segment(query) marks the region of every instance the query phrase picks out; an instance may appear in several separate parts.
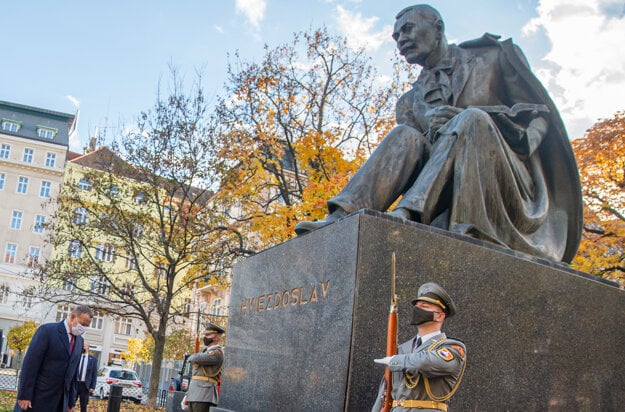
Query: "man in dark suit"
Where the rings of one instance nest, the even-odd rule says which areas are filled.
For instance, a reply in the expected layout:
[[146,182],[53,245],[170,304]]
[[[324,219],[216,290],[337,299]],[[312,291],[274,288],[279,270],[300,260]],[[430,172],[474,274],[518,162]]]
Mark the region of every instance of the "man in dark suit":
[[90,308],[80,304],[73,311],[68,318],[60,322],[44,324],[39,327],[33,337],[26,353],[20,374],[16,405],[13,412],[27,411],[32,412],[73,412],[77,397],[76,390],[76,372],[83,346],[83,340],[82,335],[91,322],[93,314]]
[[77,386],[78,396],[80,400],[80,408],[81,412],[87,412],[87,406],[89,401],[90,395],[94,392],[97,380],[97,359],[89,354],[89,345],[85,340],[84,344],[83,353],[80,360],[77,371]]

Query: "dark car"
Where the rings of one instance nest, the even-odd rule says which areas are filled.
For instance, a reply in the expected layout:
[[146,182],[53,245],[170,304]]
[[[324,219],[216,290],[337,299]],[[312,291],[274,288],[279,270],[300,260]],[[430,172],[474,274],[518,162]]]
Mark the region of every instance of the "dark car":
[[192,364],[188,360],[190,354],[186,354],[183,360],[183,364],[179,372],[177,377],[172,377],[170,386],[169,391],[179,391],[186,392],[189,384],[192,373]]

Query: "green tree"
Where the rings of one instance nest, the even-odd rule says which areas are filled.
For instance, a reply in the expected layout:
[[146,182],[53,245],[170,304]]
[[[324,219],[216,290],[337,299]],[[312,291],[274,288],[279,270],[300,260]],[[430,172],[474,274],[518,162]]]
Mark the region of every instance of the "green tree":
[[54,221],[52,242],[57,252],[43,269],[43,298],[56,303],[83,302],[113,317],[136,321],[154,341],[152,360],[153,366],[149,384],[148,404],[154,406],[168,333],[174,324],[186,316],[186,303],[194,283],[216,277],[218,282],[224,281],[222,268],[245,251],[241,247],[240,236],[229,228],[224,216],[210,202],[220,177],[220,161],[216,158],[213,126],[207,113],[207,105],[199,80],[187,94],[174,71],[171,89],[166,96],[158,95],[154,107],[139,116],[135,127],[126,129],[113,139],[110,150],[104,146],[76,161],[67,175]]
[[293,236],[293,229],[298,220],[319,218],[325,215],[325,201],[340,190],[394,123],[393,97],[397,94],[397,88],[383,83],[363,50],[351,50],[343,37],[331,35],[324,28],[295,34],[292,42],[273,48],[266,47],[261,63],[244,62],[235,54],[235,62],[229,65],[225,99],[221,99],[217,109],[221,138],[221,153],[229,168],[217,197],[232,212],[231,217],[246,224],[260,241],[257,247],[265,247],[279,243]]
[[572,142],[578,164],[582,185],[584,204],[584,228],[582,241],[577,255],[573,262],[573,268],[625,284],[625,111],[619,111],[612,118],[601,120],[588,130],[585,137]]

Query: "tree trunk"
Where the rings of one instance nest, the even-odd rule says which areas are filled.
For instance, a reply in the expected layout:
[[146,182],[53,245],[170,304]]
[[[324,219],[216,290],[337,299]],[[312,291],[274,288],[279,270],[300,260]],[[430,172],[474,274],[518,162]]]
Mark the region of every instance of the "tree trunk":
[[165,344],[165,327],[161,327],[154,338],[155,341],[154,352],[152,360],[152,369],[150,377],[147,404],[150,407],[155,407],[158,393],[163,355]]

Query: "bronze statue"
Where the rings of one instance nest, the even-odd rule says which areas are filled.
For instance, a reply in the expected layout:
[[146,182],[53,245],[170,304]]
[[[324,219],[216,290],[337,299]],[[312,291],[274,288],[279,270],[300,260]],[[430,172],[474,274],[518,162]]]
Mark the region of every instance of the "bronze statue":
[[397,126],[388,134],[371,156],[338,195],[328,201],[329,215],[322,221],[297,223],[296,232],[300,235],[327,225],[362,208],[385,211],[401,196],[400,201],[390,215],[449,230],[551,260],[569,262],[575,256],[581,235],[582,221],[581,189],[576,165],[564,126],[555,106],[542,85],[531,71],[523,53],[511,40],[499,41],[499,37],[490,34],[456,45],[447,43],[443,21],[438,11],[426,4],[405,8],[397,15],[393,35],[400,53],[408,63],[423,66],[422,70],[412,89],[400,97],[396,107]]

